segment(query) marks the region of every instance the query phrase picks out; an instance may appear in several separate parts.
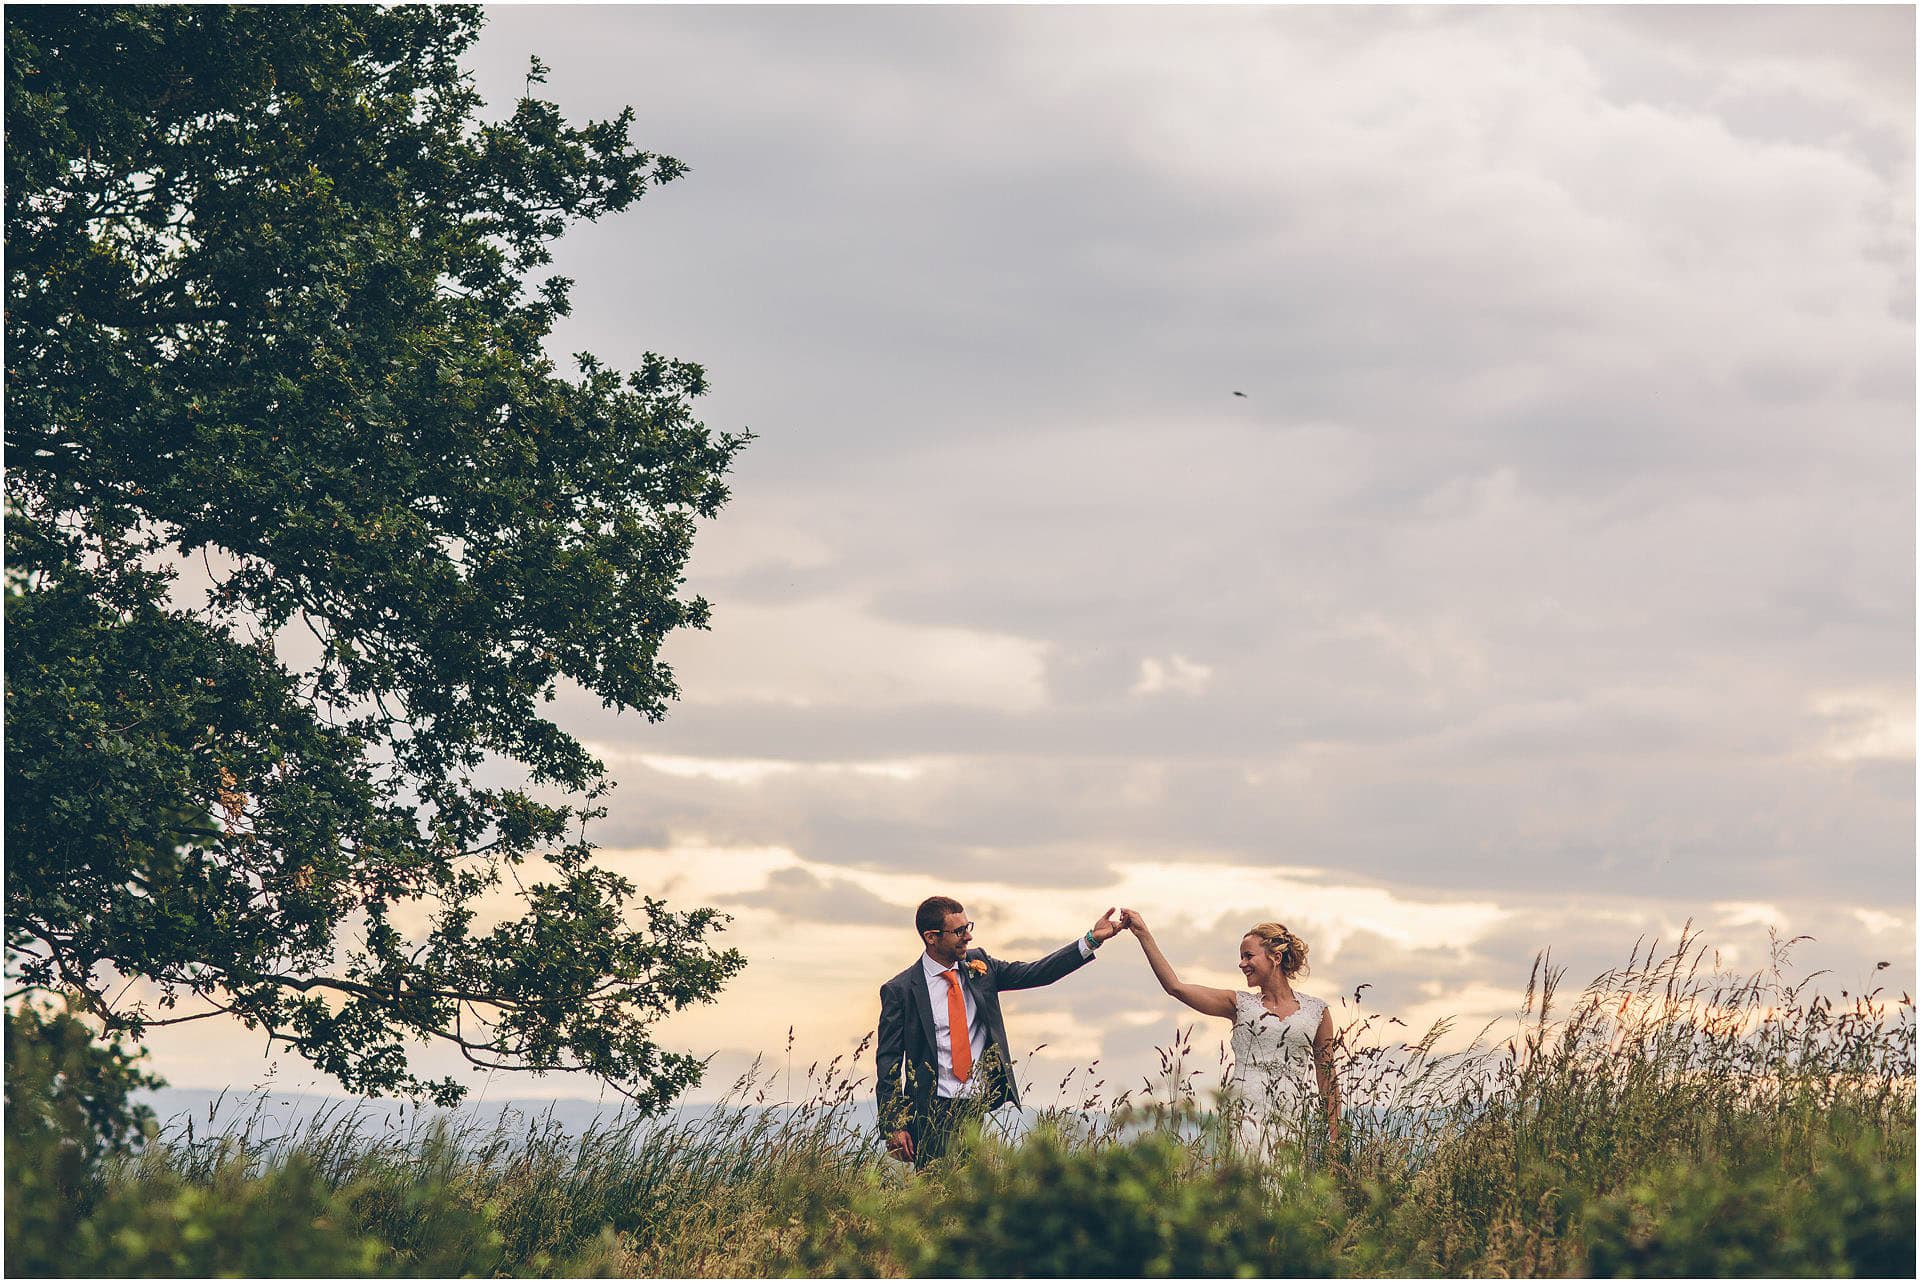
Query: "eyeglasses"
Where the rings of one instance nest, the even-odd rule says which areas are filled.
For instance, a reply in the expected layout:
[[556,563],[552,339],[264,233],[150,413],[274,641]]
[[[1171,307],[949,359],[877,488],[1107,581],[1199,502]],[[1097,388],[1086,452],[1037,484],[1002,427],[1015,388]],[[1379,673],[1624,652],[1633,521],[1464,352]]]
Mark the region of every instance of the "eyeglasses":
[[972,922],[967,922],[958,927],[931,931],[932,934],[950,934],[964,935],[969,934],[973,931],[976,924]]

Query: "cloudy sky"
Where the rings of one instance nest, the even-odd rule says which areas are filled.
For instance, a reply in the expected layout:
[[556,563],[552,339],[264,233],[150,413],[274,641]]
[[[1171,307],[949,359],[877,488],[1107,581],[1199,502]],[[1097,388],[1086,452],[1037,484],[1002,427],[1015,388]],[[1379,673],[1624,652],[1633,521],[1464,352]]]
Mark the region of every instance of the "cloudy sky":
[[[553,68],[545,92],[576,119],[636,108],[636,138],[692,167],[627,214],[567,236],[555,269],[577,278],[576,314],[554,343],[630,367],[649,349],[707,365],[706,423],[760,434],[739,462],[732,504],[701,535],[690,579],[714,605],[713,629],[669,646],[685,697],[659,726],[565,699],[560,720],[599,749],[621,783],[597,835],[608,861],[678,905],[720,904],[752,965],[717,1004],[669,1022],[668,1043],[714,1057],[715,1085],[793,1034],[800,1058],[848,1053],[877,1015],[877,986],[916,956],[911,907],[930,892],[957,894],[995,955],[1030,958],[1067,941],[1115,902],[1141,909],[1189,978],[1229,986],[1240,932],[1280,918],[1311,942],[1309,991],[1331,998],[1368,983],[1367,1009],[1474,1024],[1516,1009],[1534,952],[1549,945],[1580,982],[1691,918],[1733,967],[1764,962],[1769,928],[1815,935],[1795,956],[1849,989],[1883,958],[1897,990],[1914,975],[1914,17],[1911,8],[894,8],[496,7],[470,64],[488,101],[506,111],[533,53]],[[1041,1102],[1074,1063],[1140,1075],[1184,1019],[1124,937],[1074,978],[1007,1002],[1016,1053],[1047,1043],[1029,1077]],[[180,1084],[224,1085],[260,1063],[258,1042],[188,1029],[160,1043],[159,1069]],[[491,1096],[591,1092],[590,1083],[490,1082]]]

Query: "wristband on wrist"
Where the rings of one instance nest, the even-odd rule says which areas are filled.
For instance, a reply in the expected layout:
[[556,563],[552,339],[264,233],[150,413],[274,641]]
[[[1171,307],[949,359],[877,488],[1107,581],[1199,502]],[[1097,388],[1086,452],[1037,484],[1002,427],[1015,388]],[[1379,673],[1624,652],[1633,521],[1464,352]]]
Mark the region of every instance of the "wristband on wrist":
[[1096,939],[1091,929],[1084,934],[1083,938],[1090,950],[1097,950],[1101,942]]

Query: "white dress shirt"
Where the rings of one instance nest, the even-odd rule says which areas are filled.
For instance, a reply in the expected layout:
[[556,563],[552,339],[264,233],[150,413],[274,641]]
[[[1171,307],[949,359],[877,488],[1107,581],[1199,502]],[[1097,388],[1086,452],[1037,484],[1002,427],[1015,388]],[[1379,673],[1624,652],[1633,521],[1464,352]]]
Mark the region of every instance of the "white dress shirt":
[[[936,1094],[943,1098],[970,1097],[980,1091],[981,1077],[975,1072],[964,1084],[954,1075],[949,1010],[949,984],[941,975],[948,969],[927,954],[923,954],[923,964],[933,1017],[938,1068]],[[962,995],[975,1068],[980,1065],[987,1047],[987,1033],[973,994],[964,981],[956,974]],[[1091,958],[1093,952],[1083,936],[1076,942],[1083,957]],[[965,968],[967,963],[964,958],[955,968]]]

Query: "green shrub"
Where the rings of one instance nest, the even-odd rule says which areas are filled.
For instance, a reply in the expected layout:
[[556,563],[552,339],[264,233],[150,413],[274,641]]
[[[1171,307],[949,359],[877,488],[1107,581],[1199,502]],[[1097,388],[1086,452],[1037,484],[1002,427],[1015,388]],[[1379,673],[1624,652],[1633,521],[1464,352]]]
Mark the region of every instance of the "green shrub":
[[1788,1169],[1779,1150],[1758,1149],[1737,1163],[1714,1159],[1663,1164],[1618,1193],[1598,1201],[1585,1220],[1589,1273],[1597,1277],[1913,1277],[1915,1262],[1915,1185],[1912,1152],[1901,1154],[1865,1133],[1823,1143],[1804,1171]]
[[456,1152],[436,1135],[411,1164],[376,1167],[344,1186],[335,1184],[302,1152],[283,1153],[264,1161],[224,1139],[206,1169],[190,1177],[171,1164],[175,1156],[160,1150],[120,1166],[107,1180],[89,1215],[77,1222],[42,1272],[76,1276],[301,1277],[393,1275],[443,1277],[491,1273],[503,1265],[493,1205],[473,1195],[468,1173]]
[[1281,1168],[1260,1171],[1225,1158],[1200,1160],[1196,1147],[1163,1133],[1091,1147],[1076,1144],[1045,1126],[1018,1144],[979,1143],[931,1168],[902,1192],[872,1190],[856,1204],[856,1215],[878,1228],[879,1245],[891,1264],[909,1276],[986,1277],[1265,1277],[1324,1276],[1333,1272],[1330,1224],[1336,1213],[1327,1179]]
[[5,1036],[5,1249],[10,1273],[41,1276],[61,1270],[75,1226],[89,1213],[101,1194],[101,1165],[106,1156],[135,1149],[153,1127],[151,1111],[129,1103],[132,1091],[160,1084],[137,1067],[144,1053],[115,1042],[101,1043],[71,1008],[58,1012],[24,1004],[7,1013]]
[[363,1277],[381,1272],[382,1244],[357,1230],[350,1205],[324,1183],[310,1165],[296,1157],[260,1176],[248,1176],[235,1165],[224,1167],[209,1186],[192,1186],[167,1170],[152,1171],[136,1183],[116,1183],[93,1216],[80,1225],[58,1272],[68,1275],[222,1277]]
[[155,1130],[150,1110],[130,1103],[131,1091],[159,1084],[137,1067],[141,1055],[116,1042],[100,1042],[77,1014],[23,1006],[6,1016],[6,1249],[9,1274],[21,1276],[363,1276],[371,1274],[448,1275],[491,1271],[502,1262],[491,1203],[473,1195],[462,1155],[437,1135],[403,1164],[350,1163],[343,1182],[297,1149],[268,1155],[229,1135],[195,1148],[158,1143],[139,1150]]

